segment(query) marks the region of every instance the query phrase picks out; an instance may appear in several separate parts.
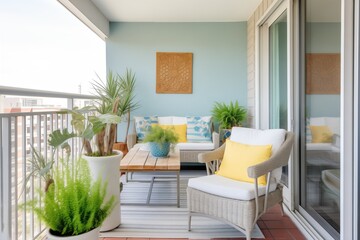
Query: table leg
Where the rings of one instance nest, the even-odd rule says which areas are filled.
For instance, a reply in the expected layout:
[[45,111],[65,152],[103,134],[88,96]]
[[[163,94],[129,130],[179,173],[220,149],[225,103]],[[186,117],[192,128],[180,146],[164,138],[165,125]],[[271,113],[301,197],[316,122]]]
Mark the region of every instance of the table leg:
[[177,207],[180,208],[180,173],[178,170],[177,175]]

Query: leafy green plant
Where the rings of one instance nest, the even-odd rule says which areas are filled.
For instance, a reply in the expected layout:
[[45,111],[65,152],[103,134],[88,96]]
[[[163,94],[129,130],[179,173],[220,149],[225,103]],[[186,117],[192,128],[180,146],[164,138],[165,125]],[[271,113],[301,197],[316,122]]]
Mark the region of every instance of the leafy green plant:
[[212,110],[212,115],[214,119],[214,120],[218,122],[221,128],[226,129],[230,129],[235,126],[241,126],[241,123],[246,119],[247,113],[247,109],[239,105],[238,101],[234,102],[236,103],[230,102],[228,105],[224,103],[215,102],[215,103]]
[[[50,136],[50,145],[56,148],[62,145],[74,136],[82,139],[83,148],[88,156],[107,156],[112,155],[112,151],[116,136],[116,130],[117,124],[121,122],[130,111],[136,109],[138,105],[134,100],[135,75],[128,69],[124,77],[122,77],[118,74],[113,74],[110,70],[104,83],[100,78],[92,83],[93,88],[96,96],[96,104],[79,109],[78,107],[71,110],[64,110],[64,112],[71,114],[72,118],[71,123],[74,132],[69,133],[67,129],[54,131]],[[91,141],[95,140],[96,151],[92,148]]]
[[173,143],[171,144],[177,143],[179,138],[178,136],[173,129],[169,128],[168,129],[164,129],[159,126],[155,126],[152,126],[150,130],[146,135],[144,139],[144,142],[155,142],[159,144],[166,143]]
[[61,236],[70,236],[82,234],[100,226],[107,216],[109,215],[115,204],[115,197],[113,196],[107,201],[105,201],[107,183],[102,183],[100,178],[94,182],[91,178],[90,171],[86,161],[81,159],[73,163],[62,161],[53,168],[53,182],[49,187],[47,192],[39,191],[40,201],[33,201],[26,203],[25,207],[33,210],[38,217],[50,228],[50,232],[54,235]]

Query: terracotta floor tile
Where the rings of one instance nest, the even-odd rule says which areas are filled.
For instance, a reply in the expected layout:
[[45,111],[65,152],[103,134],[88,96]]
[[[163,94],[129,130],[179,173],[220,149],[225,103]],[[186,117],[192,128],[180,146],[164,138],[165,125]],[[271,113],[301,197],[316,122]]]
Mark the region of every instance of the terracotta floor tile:
[[265,237],[266,238],[272,238],[272,236],[269,230],[261,230],[263,234]]
[[273,214],[263,214],[265,215],[261,216],[261,220],[280,220],[284,218],[289,218],[286,216],[281,216],[281,214],[277,214],[271,213]]
[[261,230],[263,229],[267,229],[267,227],[265,223],[263,222],[265,221],[260,220],[256,222],[258,223],[257,224]]
[[271,234],[274,239],[287,239],[291,240],[293,239],[289,232],[285,229],[271,229],[269,230]]
[[279,204],[278,204],[273,207],[267,210],[267,213],[274,213],[281,214],[281,209]]
[[125,238],[128,240],[149,240],[149,238]]

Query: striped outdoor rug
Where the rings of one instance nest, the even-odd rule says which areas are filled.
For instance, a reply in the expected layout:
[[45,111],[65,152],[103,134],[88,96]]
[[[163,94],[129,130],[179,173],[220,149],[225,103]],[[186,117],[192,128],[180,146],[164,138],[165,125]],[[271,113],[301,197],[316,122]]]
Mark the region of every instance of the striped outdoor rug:
[[[100,237],[138,237],[142,238],[146,237],[155,238],[188,238],[195,239],[226,238],[233,238],[246,237],[243,233],[222,222],[213,219],[195,216],[192,219],[192,231],[188,232],[187,229],[188,216],[186,206],[186,190],[188,178],[205,175],[205,171],[181,171],[180,182],[180,208],[176,208],[176,182],[163,179],[159,182],[154,183],[150,204],[156,204],[148,206],[132,205],[135,204],[145,204],[150,183],[140,182],[131,182],[125,183],[125,177],[122,178],[124,185],[121,195],[121,225],[116,229],[110,232],[101,233]],[[154,174],[144,173],[135,173],[133,179],[140,179],[145,180],[150,178]],[[265,238],[257,225],[252,234],[252,238]]]

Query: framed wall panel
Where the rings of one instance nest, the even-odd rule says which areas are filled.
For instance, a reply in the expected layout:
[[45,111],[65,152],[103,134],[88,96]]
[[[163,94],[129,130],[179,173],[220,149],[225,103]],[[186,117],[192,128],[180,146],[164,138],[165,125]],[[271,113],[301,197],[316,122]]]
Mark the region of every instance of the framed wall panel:
[[193,53],[185,53],[163,52],[156,52],[156,93],[181,94],[192,94],[192,65]]
[[340,94],[340,54],[334,53],[328,54],[310,53],[306,55],[306,94]]

